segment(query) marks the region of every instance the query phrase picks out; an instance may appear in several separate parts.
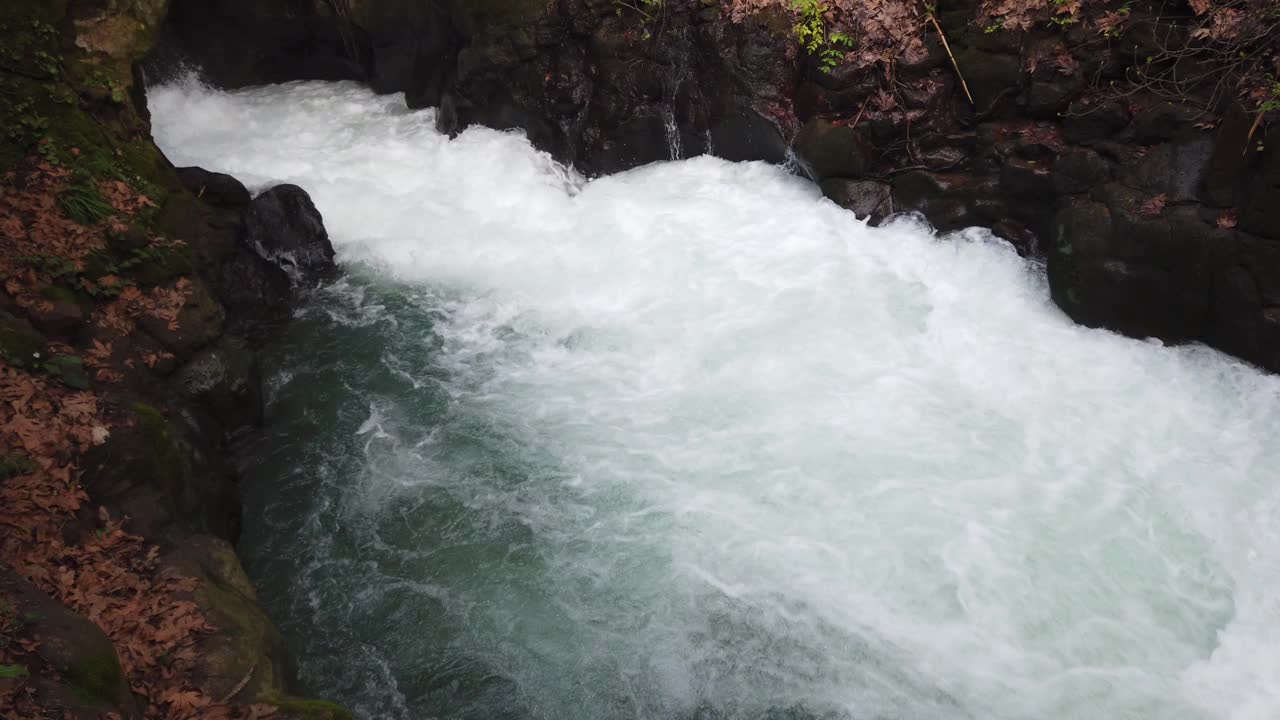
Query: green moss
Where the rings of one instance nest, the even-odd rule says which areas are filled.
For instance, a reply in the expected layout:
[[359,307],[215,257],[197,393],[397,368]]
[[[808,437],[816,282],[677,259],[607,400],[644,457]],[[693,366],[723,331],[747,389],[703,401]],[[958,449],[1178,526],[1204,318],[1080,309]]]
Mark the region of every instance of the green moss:
[[334,703],[323,700],[298,698],[290,696],[285,696],[269,702],[278,708],[284,716],[298,720],[352,720],[353,714],[348,710]]
[[40,354],[45,339],[24,321],[9,317],[0,319],[0,357],[12,366],[28,369],[38,367],[40,363]]
[[150,446],[152,451],[151,455],[147,458],[151,466],[148,473],[148,480],[165,491],[169,497],[175,499],[181,495],[183,483],[188,471],[187,459],[176,439],[174,438],[168,421],[158,409],[145,403],[137,403],[134,407],[134,411],[139,421],[139,427]]
[[63,671],[78,699],[94,705],[111,706],[115,704],[119,690],[123,683],[123,672],[114,652],[103,653],[75,661]]
[[[6,479],[13,476],[24,474],[36,471],[39,466],[27,456],[20,453],[13,453],[9,454],[0,455],[0,480]],[[0,617],[4,614],[0,612]]]
[[158,248],[140,258],[136,264],[131,264],[127,270],[129,274],[140,286],[157,286],[166,285],[180,277],[190,275],[193,271],[193,263],[190,248],[184,245]]
[[84,390],[90,387],[89,379],[80,358],[72,355],[63,355],[54,358],[44,365],[44,370],[70,388]]
[[0,665],[0,680],[21,678],[30,676],[26,666],[17,665]]

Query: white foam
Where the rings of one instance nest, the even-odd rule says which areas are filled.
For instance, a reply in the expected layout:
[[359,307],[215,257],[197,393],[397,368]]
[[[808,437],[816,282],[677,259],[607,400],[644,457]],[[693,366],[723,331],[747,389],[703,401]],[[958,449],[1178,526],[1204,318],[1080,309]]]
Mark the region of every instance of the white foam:
[[[222,94],[186,82],[150,91],[157,140],[174,162],[229,172],[257,187],[293,181],[310,191],[344,263],[435,290],[454,413],[502,428],[555,465],[512,489],[467,473],[431,475],[467,503],[517,517],[537,541],[551,606],[569,626],[553,635],[515,634],[473,649],[514,677],[542,715],[689,711],[705,702],[743,711],[795,703],[846,710],[858,718],[1280,718],[1280,382],[1198,346],[1172,349],[1074,325],[1048,301],[1043,275],[982,231],[942,241],[911,222],[874,230],[825,200],[811,184],[768,165],[695,158],[585,182],[531,148],[520,134],[472,128],[451,142],[434,131],[434,112],[407,112],[399,96],[378,97],[354,85],[307,83]],[[397,453],[397,492],[414,485],[415,452],[435,464],[445,456],[433,436]],[[592,705],[574,681],[603,663],[617,673],[596,682],[616,704]],[[466,618],[499,627],[503,601],[487,597]],[[379,408],[361,429],[394,434],[395,413]]]

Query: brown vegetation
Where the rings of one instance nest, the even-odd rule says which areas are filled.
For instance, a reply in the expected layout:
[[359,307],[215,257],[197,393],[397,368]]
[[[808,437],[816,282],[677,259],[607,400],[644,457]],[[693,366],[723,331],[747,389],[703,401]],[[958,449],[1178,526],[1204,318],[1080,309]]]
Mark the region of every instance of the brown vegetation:
[[[145,700],[147,718],[257,718],[273,714],[271,706],[228,706],[200,693],[191,680],[198,638],[214,630],[191,599],[197,580],[162,570],[158,547],[127,531],[127,518],[112,518],[105,508],[94,507],[81,484],[80,456],[121,427],[138,422],[133,415],[116,405],[109,392],[75,388],[44,366],[45,355],[73,357],[92,370],[100,387],[119,382],[137,367],[155,360],[111,349],[110,343],[96,341],[84,352],[58,342],[41,343],[29,358],[15,356],[12,344],[0,362],[0,440],[5,468],[0,479],[0,558],[41,590],[98,625],[113,641],[131,691]],[[79,298],[94,297],[90,323],[106,334],[128,339],[140,318],[158,318],[173,328],[190,283],[184,278],[145,290],[118,276],[85,274],[90,255],[107,247],[111,233],[126,233],[153,203],[124,182],[110,181],[95,187],[105,201],[104,216],[86,224],[72,220],[66,204],[58,202],[73,184],[73,172],[44,160],[31,159],[0,182],[0,271],[6,276],[5,289],[19,310],[36,315],[51,312],[59,290],[74,282]],[[62,711],[36,703],[32,682],[19,677],[0,687],[0,704],[7,718],[44,718]],[[53,674],[37,661],[40,639],[25,637],[10,623],[1,629],[0,664]],[[172,242],[151,235],[145,247],[169,246]]]

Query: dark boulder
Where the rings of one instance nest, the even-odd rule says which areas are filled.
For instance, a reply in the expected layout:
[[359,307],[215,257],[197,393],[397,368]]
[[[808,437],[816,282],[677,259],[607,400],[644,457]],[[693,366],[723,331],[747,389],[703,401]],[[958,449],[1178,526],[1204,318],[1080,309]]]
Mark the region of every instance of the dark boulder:
[[1229,207],[1236,202],[1240,185],[1245,179],[1249,161],[1256,153],[1249,140],[1254,115],[1238,104],[1231,104],[1213,137],[1213,149],[1203,177],[1202,195],[1207,203],[1220,207]]
[[839,178],[823,180],[820,186],[824,195],[840,206],[853,212],[859,217],[868,218],[872,224],[877,224],[886,217],[894,212],[891,186],[887,183],[869,180],[854,180]]
[[858,178],[867,172],[871,165],[871,152],[868,144],[860,132],[849,124],[837,124],[822,118],[814,118],[805,124],[796,139],[795,152],[819,181],[832,177]]
[[1036,202],[1043,201],[1051,201],[1055,193],[1054,185],[1049,166],[1038,161],[1012,158],[1005,162],[1002,168],[1000,182],[1002,189],[1009,197]]
[[1098,184],[1110,181],[1112,174],[1112,164],[1093,150],[1085,148],[1076,148],[1062,155],[1053,163],[1052,170],[1054,191],[1064,195],[1085,193]]
[[183,291],[185,298],[175,317],[171,319],[152,314],[144,315],[138,319],[138,325],[167,351],[173,353],[179,361],[183,361],[221,336],[224,329],[225,313],[223,308],[212,295],[204,282],[197,278],[193,279]]
[[247,246],[242,246],[242,252],[235,253],[212,271],[212,280],[217,288],[218,296],[227,311],[229,330],[243,334],[256,341],[270,337],[275,329],[290,318],[292,311],[293,290],[289,275],[279,266],[263,258]]
[[197,167],[180,167],[175,169],[179,179],[188,190],[198,198],[213,207],[238,209],[248,205],[252,196],[240,181],[229,175],[210,171]]
[[333,272],[335,254],[320,214],[305,191],[295,185],[279,185],[268,190],[255,198],[244,212],[242,232],[243,241],[265,259],[274,263],[284,270],[295,283],[309,283],[320,279]]
[[991,178],[980,178],[966,173],[938,173],[916,170],[897,175],[892,181],[892,193],[893,207],[896,212],[920,212],[938,229],[944,232],[974,226],[989,226],[1009,215],[1009,206],[1002,201],[997,181]]
[[1151,144],[1173,140],[1185,140],[1200,132],[1194,128],[1194,123],[1202,116],[1202,112],[1187,104],[1162,101],[1151,102],[1140,110],[1133,119],[1134,141],[1140,144]]
[[1017,57],[1009,55],[990,53],[974,49],[969,49],[956,52],[956,59],[963,72],[973,98],[976,111],[980,115],[994,115],[1003,102],[1016,96],[1019,92],[1023,77],[1022,67]]
[[[30,660],[32,667],[20,666],[30,672],[31,677],[23,683],[22,691],[29,694],[28,701],[43,707],[61,708],[66,712],[59,717],[95,718],[107,715],[132,719],[142,717],[112,641],[95,623],[50,597],[6,566],[0,564],[0,606],[12,622],[9,627],[14,636],[5,638],[16,645],[19,633],[33,639]],[[52,672],[43,672],[37,663],[49,668]]]
[[234,434],[240,429],[259,425],[262,421],[263,403],[261,380],[256,356],[243,340],[225,334],[218,342],[197,354],[177,372],[176,381],[178,390],[188,399],[197,402],[212,415],[228,434]]
[[1203,135],[1185,141],[1158,145],[1145,154],[1136,164],[1122,167],[1124,180],[1129,184],[1151,194],[1164,194],[1170,202],[1179,203],[1197,201],[1213,150],[1213,143],[1210,137]]
[[295,80],[365,80],[373,59],[367,33],[348,19],[322,12],[316,3],[287,0],[173,0],[156,45],[143,64],[150,79],[162,79],[189,62],[199,67],[203,79],[217,87],[230,88]]
[[1077,100],[1071,104],[1063,116],[1063,134],[1070,143],[1087,144],[1102,141],[1114,135],[1128,126],[1130,119],[1128,112],[1124,105],[1118,100],[1106,100],[1094,103]]
[[[1246,181],[1241,204],[1240,225],[1241,229],[1263,237],[1280,240],[1280,149],[1275,146],[1279,144],[1273,137],[1271,142],[1264,143],[1265,150],[1262,154],[1260,171]],[[1274,130],[1270,135],[1275,136]]]

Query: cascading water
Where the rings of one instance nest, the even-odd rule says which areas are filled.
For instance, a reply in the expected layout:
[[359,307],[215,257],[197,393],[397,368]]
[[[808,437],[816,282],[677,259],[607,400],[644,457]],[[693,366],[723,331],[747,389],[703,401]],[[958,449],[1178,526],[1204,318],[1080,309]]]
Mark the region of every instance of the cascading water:
[[940,239],[914,223],[871,229],[780,168],[700,157],[583,183],[514,134],[472,128],[451,142],[435,132],[433,114],[347,84],[297,84],[223,94],[187,82],[151,90],[156,139],[175,162],[229,172],[257,187],[293,181],[308,189],[325,218],[348,276],[311,294],[272,358],[270,424],[248,467],[246,557],[265,600],[284,625],[310,690],[336,697],[369,718],[538,718],[1175,719],[1280,718],[1280,382],[1211,350],[1138,341],[1075,326],[1050,304],[1041,272],[983,231]]

